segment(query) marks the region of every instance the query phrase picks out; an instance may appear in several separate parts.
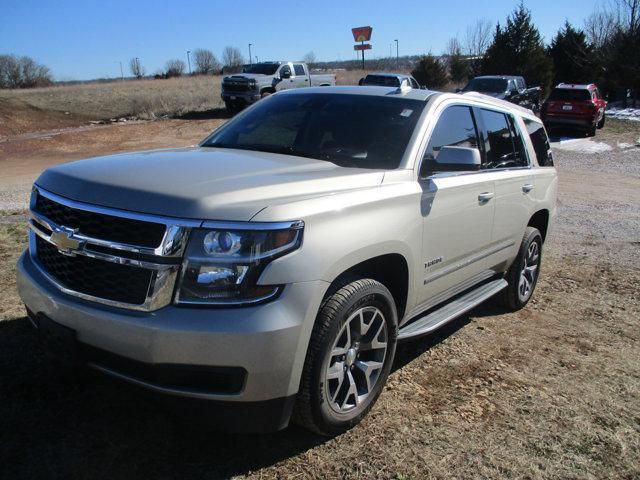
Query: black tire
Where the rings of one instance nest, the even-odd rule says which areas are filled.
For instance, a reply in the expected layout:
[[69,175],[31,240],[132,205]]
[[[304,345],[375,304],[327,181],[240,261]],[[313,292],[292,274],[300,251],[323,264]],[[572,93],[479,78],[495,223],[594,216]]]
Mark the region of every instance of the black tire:
[[[541,266],[542,252],[542,237],[538,229],[531,227],[527,227],[524,234],[521,245],[516,258],[506,274],[505,279],[508,283],[508,287],[502,291],[499,298],[503,306],[510,311],[516,311],[521,309],[528,303],[532,296],[538,279]],[[537,260],[536,267],[533,277],[528,279],[531,283],[530,288],[526,295],[522,295],[521,284],[521,279],[524,269],[527,265],[528,257],[531,248],[534,243],[536,244],[537,254]]]
[[605,123],[606,115],[603,113],[602,119],[598,122],[597,127],[598,129],[602,129],[604,127]]
[[[371,279],[364,278],[353,280],[328,295],[320,307],[312,333],[301,378],[300,387],[293,416],[294,423],[322,435],[333,436],[343,433],[358,424],[368,413],[381,393],[391,368],[395,354],[397,339],[398,324],[396,308],[393,298],[388,289],[381,283]],[[383,316],[376,321],[385,324],[386,350],[382,364],[369,392],[359,406],[355,400],[356,406],[345,412],[336,411],[340,406],[329,398],[330,380],[326,380],[329,367],[335,357],[332,353],[344,329],[349,329],[348,319],[363,308],[379,309]],[[352,380],[362,373],[357,369],[348,377]],[[345,365],[342,379],[349,373]],[[374,323],[375,316],[368,320],[371,327]],[[335,391],[340,390],[343,385],[342,381]],[[355,335],[349,338],[350,343]]]
[[264,91],[260,93],[261,98],[264,98],[269,96],[273,94],[273,92],[269,91]]
[[595,125],[590,126],[587,131],[587,137],[593,137],[596,135],[597,125],[598,124],[593,124]]
[[226,109],[229,113],[234,114],[238,112],[240,110],[239,109],[236,103],[226,101],[225,104]]

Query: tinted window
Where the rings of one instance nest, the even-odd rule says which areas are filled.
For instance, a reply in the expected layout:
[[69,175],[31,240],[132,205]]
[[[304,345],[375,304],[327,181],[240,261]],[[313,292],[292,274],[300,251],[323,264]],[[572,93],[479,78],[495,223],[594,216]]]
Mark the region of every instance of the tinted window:
[[423,162],[427,163],[423,167],[423,171],[430,171],[428,164],[436,159],[440,150],[444,146],[466,147],[471,148],[478,148],[478,141],[476,129],[471,109],[466,106],[459,106],[455,105],[447,108],[441,115],[431,135],[429,143],[425,152]]
[[399,87],[400,84],[398,78],[393,76],[379,75],[367,75],[364,80],[363,84],[370,86],[380,86],[395,87]]
[[504,168],[520,166],[526,165],[526,158],[523,159],[523,147],[518,148],[516,138],[514,138],[515,128],[511,118],[503,113],[489,110],[482,109],[482,115],[483,121],[486,131],[489,147],[487,152],[485,168]]
[[410,79],[410,81],[412,88],[419,89],[420,87],[420,86],[417,82],[412,76]]
[[583,89],[569,89],[555,88],[551,93],[548,98],[548,100],[555,101],[587,101],[591,100],[591,95],[589,90]]
[[247,65],[243,66],[243,73],[251,73],[258,74],[273,75],[277,70],[279,66],[278,64],[255,64],[251,65]]
[[305,74],[304,68],[302,64],[294,64],[294,67],[295,75],[299,75],[304,76]]
[[419,100],[364,95],[295,93],[288,95],[277,95],[262,101],[245,113],[233,119],[212,135],[202,145],[206,147],[229,148],[279,153],[330,161],[345,167],[397,169],[425,103]]
[[553,166],[553,159],[548,138],[544,129],[542,123],[527,119],[523,119],[534,148],[538,164],[541,166]]
[[505,92],[507,89],[507,80],[503,79],[489,78],[475,78],[462,90],[465,91],[490,92],[497,93]]
[[287,72],[291,73],[291,67],[290,69],[289,65],[285,65],[281,67],[280,71],[280,75],[285,74],[283,73]]

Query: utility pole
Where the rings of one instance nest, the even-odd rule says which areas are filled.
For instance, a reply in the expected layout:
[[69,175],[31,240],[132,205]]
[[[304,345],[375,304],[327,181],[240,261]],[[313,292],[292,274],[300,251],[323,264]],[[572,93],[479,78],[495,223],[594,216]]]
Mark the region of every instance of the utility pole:
[[251,48],[252,44],[250,43],[248,44],[249,52],[249,60],[251,66],[252,64],[252,59]]
[[188,63],[189,75],[191,75],[191,70],[190,57],[190,53],[192,52],[188,51],[187,52]]
[[121,80],[124,81],[123,66],[121,61],[117,61],[114,63],[119,63],[120,67],[121,76]]
[[396,47],[396,69],[399,70],[399,44],[398,39],[395,39]]
[[255,57],[256,63],[260,63],[259,62],[257,54]]
[[390,50],[390,57],[388,58],[392,58],[392,43],[389,44]]

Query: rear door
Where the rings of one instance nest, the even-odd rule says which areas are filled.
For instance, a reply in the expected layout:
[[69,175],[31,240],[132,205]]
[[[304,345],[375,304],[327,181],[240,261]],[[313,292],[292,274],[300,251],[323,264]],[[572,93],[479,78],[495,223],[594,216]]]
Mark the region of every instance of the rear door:
[[534,183],[528,156],[523,139],[521,121],[508,112],[478,107],[476,111],[485,139],[485,154],[483,170],[494,182],[495,194],[495,214],[487,260],[489,268],[496,272],[503,270],[505,266],[515,255],[522,240],[522,235],[535,207]]
[[466,286],[470,286],[487,277],[486,250],[491,241],[494,212],[494,183],[490,173],[477,170],[432,173],[429,164],[434,162],[443,146],[480,148],[481,144],[472,108],[463,104],[454,104],[446,107],[439,115],[423,155],[419,178],[420,185],[423,190],[421,208],[423,219],[423,243],[422,247],[424,272],[422,293],[419,297],[419,303],[425,308],[445,300]]

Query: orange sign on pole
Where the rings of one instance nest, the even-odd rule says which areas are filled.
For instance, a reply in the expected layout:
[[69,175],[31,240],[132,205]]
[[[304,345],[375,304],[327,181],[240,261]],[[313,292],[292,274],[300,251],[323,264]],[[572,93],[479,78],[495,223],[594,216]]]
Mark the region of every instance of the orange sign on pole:
[[352,31],[355,42],[361,42],[370,41],[372,32],[372,26],[366,26],[364,27],[360,27],[352,28]]

